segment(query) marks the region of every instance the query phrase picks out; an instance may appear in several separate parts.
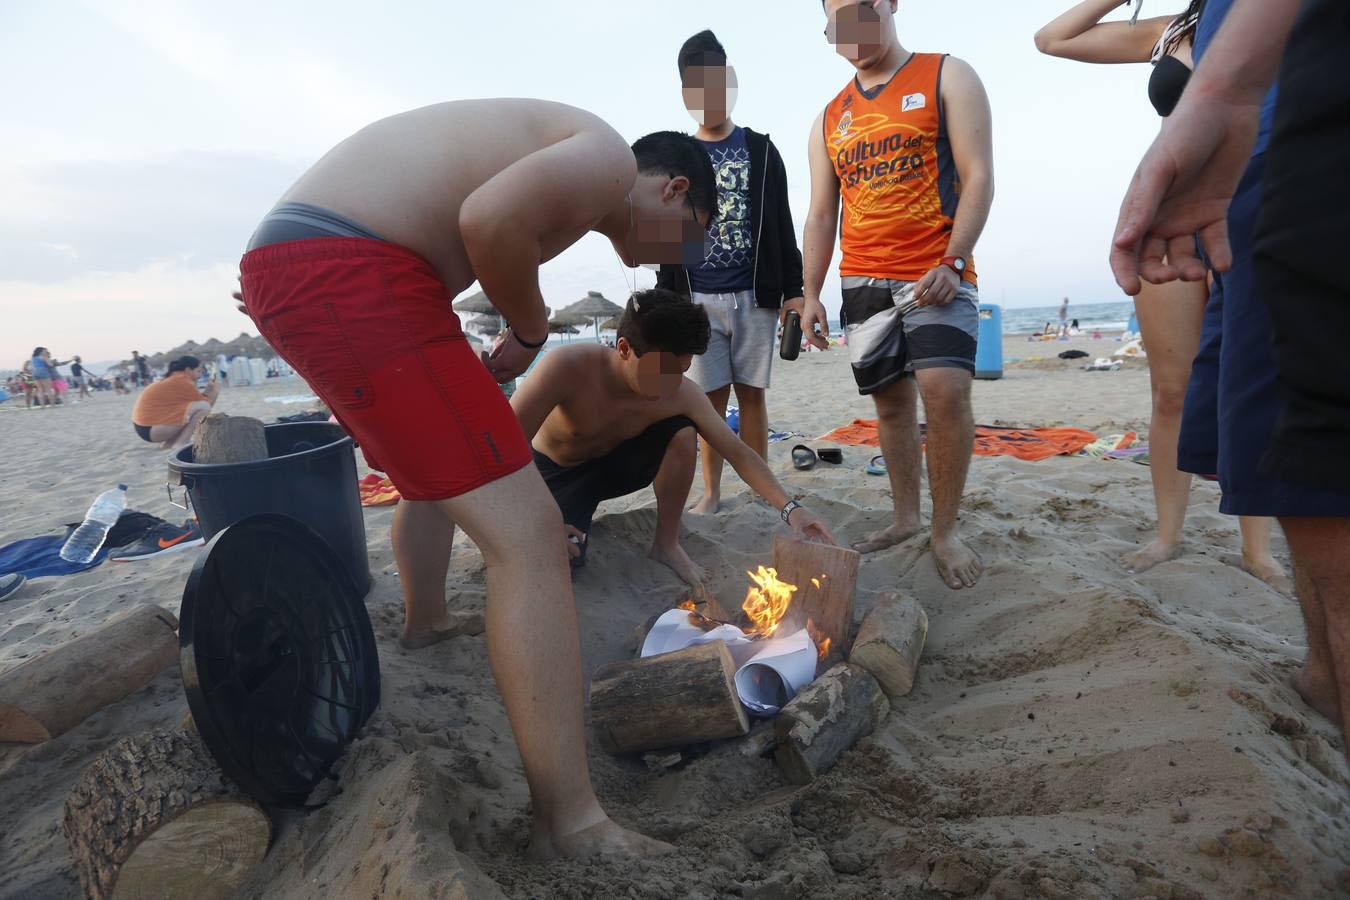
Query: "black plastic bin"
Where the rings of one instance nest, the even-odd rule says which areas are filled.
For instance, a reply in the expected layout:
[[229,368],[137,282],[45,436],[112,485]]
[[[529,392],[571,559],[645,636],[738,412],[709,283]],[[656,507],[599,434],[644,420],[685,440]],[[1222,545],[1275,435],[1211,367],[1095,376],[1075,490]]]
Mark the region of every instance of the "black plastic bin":
[[169,461],[171,500],[177,484],[184,487],[207,541],[225,528],[248,517],[265,513],[280,513],[305,523],[322,537],[342,561],[359,596],[365,597],[372,585],[352,439],[337,424],[322,422],[270,424],[265,427],[269,459],[251,462],[226,464],[199,464],[194,461],[192,445],[179,450]]

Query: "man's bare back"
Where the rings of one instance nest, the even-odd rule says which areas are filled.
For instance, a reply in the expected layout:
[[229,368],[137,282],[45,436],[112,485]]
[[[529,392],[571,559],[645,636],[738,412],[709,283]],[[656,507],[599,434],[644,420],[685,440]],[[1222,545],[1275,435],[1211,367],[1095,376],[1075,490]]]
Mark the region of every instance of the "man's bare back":
[[649,398],[635,393],[624,380],[615,363],[617,357],[614,350],[599,345],[558,348],[549,353],[550,377],[567,387],[535,433],[534,448],[562,466],[574,466],[606,455],[621,443],[640,434],[653,424],[676,415],[697,416],[694,400],[703,398],[696,385],[681,376],[679,389],[661,397]]
[[[569,140],[582,144],[597,166],[611,170],[615,196],[620,197],[631,186],[637,170],[628,143],[611,127],[591,113],[559,103],[525,99],[492,99],[445,102],[392,116],[370,124],[335,147],[294,184],[281,199],[323,207],[355,220],[387,240],[408,248],[431,262],[452,295],[467,289],[476,278],[460,233],[460,215],[467,199],[506,168],[536,152]],[[559,230],[541,238],[541,262],[555,257],[598,223],[599,214],[592,221],[560,223]]]

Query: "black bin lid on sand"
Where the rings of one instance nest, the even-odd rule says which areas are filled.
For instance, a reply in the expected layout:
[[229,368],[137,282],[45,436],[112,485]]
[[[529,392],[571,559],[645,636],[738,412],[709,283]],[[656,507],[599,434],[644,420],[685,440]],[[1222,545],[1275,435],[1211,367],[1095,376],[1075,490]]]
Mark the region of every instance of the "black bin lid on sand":
[[372,627],[361,597],[340,560],[318,533],[291,517],[270,513],[246,518],[218,533],[200,553],[184,591],[180,612],[180,654],[183,682],[195,726],[223,771],[260,803],[299,807],[325,776],[379,704],[379,666]]

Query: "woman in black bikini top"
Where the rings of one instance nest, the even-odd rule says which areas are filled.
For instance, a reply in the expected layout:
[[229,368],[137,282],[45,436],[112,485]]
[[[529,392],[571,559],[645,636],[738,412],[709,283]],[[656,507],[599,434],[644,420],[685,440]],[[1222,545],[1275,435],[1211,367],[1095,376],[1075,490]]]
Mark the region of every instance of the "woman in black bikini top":
[[[1191,363],[1198,351],[1208,289],[1204,283],[1147,284],[1136,300],[1136,312],[1149,358],[1153,400],[1150,440],[1151,471],[1158,517],[1158,535],[1148,546],[1125,555],[1125,566],[1138,573],[1177,554],[1189,496],[1190,476],[1176,469],[1177,440]],[[1181,14],[1142,19],[1133,20],[1102,22],[1116,8],[1130,5],[1128,0],[1085,0],[1042,28],[1034,37],[1038,50],[1049,55],[1090,63],[1153,63],[1148,95],[1161,117],[1171,115],[1191,76],[1193,38],[1206,2],[1191,0]],[[1261,520],[1242,520],[1254,546],[1269,545],[1268,530],[1262,538]]]

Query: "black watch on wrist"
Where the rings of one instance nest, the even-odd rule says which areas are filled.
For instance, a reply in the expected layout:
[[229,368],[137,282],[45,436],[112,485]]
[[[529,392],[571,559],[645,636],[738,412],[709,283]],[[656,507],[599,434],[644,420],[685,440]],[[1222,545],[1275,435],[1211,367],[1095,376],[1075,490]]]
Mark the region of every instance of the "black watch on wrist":
[[513,329],[511,329],[512,336],[523,347],[533,350],[542,348],[548,341],[547,333],[544,339],[537,343],[532,343],[525,340]]
[[794,511],[803,507],[796,499],[791,499],[783,506],[780,512],[780,516],[784,522],[790,525],[790,514]]

